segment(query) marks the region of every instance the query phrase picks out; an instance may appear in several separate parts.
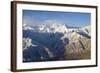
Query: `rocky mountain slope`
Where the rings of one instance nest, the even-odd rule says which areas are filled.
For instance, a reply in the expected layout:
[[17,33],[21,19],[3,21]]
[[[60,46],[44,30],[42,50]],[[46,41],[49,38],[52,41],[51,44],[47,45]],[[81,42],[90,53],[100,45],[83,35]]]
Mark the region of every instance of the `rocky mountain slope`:
[[91,55],[91,29],[90,25],[88,26],[87,26],[80,28],[70,28],[62,24],[45,24],[41,25],[29,26],[25,24],[23,26],[23,62],[32,62],[43,61],[47,61],[64,60],[73,60],[86,59],[90,59]]

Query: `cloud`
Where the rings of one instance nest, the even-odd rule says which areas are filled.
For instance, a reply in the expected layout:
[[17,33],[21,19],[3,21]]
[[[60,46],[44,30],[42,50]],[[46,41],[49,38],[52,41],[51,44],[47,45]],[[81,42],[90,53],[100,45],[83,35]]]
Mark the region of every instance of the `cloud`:
[[42,22],[32,16],[27,16],[27,15],[23,17],[23,24],[26,24],[30,26],[39,25],[41,22],[42,24]]
[[23,24],[26,24],[31,26],[35,23],[35,19],[33,17],[27,16],[23,16]]
[[63,24],[63,22],[61,22],[61,20],[52,19],[42,20],[35,19],[33,16],[29,16],[25,15],[27,16],[23,16],[23,24],[25,24],[29,26],[39,25],[48,24]]
[[55,24],[53,23],[58,24],[62,24],[64,23],[59,20],[55,20],[51,19],[53,20],[46,20],[45,19],[44,24]]

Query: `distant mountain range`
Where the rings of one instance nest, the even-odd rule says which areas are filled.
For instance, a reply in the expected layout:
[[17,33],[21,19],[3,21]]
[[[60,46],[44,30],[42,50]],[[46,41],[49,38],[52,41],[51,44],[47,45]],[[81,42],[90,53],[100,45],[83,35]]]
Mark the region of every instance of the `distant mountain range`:
[[90,25],[83,27],[71,27],[61,24],[46,24],[40,25],[30,26],[26,24],[23,24],[23,62],[32,62],[43,61],[47,61],[64,60],[72,60],[76,59],[74,60],[81,59],[90,59],[91,51],[90,53],[91,43],[91,27]]

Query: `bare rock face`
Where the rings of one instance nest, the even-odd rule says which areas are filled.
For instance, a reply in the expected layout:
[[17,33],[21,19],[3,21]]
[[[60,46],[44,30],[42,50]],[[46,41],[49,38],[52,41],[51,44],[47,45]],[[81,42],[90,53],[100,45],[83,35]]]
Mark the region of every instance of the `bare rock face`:
[[90,59],[91,57],[91,39],[90,30],[90,26],[86,27],[88,26],[84,27],[80,29],[75,30],[71,32],[66,33],[62,38],[62,39],[67,37],[69,39],[69,43],[66,45],[65,46],[65,51],[66,49],[65,53],[65,57],[67,60],[71,60],[84,59]]

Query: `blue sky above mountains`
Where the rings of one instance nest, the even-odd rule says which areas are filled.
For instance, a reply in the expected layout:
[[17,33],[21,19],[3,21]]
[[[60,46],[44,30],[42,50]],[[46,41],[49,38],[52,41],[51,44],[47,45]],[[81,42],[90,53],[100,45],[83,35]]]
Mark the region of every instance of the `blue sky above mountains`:
[[78,27],[82,27],[88,25],[92,24],[91,23],[91,14],[89,13],[84,13],[80,12],[82,13],[76,12],[65,12],[51,11],[43,11],[29,10],[23,10],[23,23],[26,24],[31,25],[46,24],[53,24],[51,23],[64,24],[69,26]]

